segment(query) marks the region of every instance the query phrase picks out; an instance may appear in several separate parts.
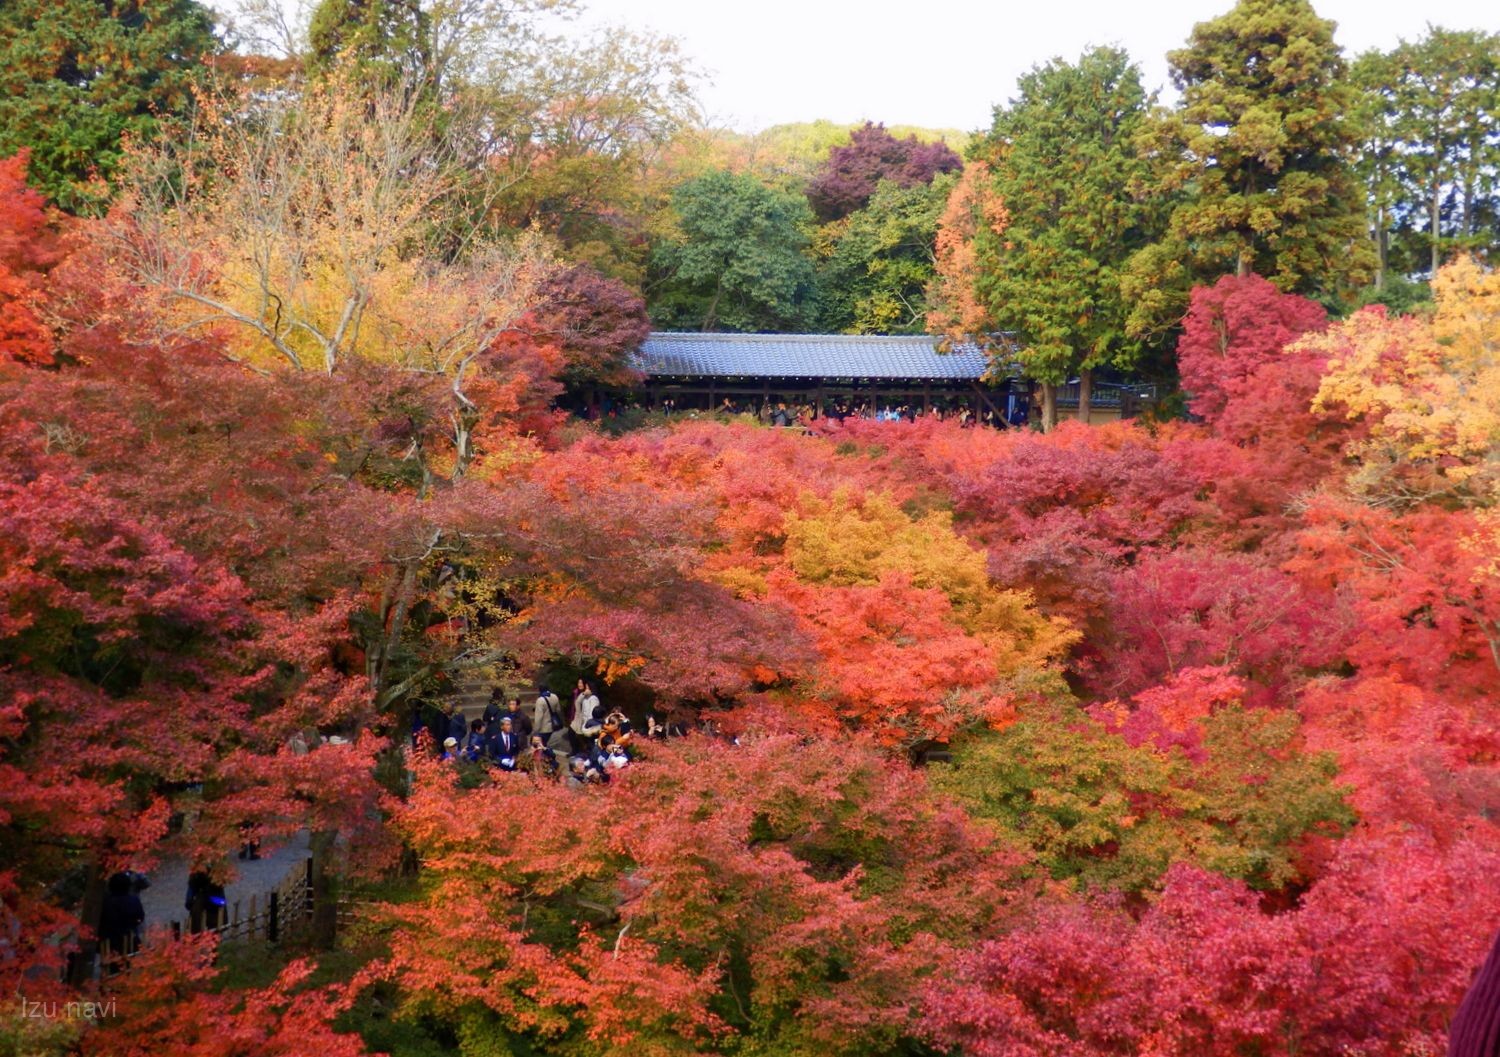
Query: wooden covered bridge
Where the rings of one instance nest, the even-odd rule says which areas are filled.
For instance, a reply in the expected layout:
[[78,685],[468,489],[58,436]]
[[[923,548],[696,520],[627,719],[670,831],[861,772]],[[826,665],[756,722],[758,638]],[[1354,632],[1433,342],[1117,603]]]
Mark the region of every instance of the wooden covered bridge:
[[[644,391],[651,407],[681,410],[735,410],[759,412],[782,405],[812,408],[816,414],[877,413],[885,409],[905,407],[914,412],[970,412],[977,421],[1016,422],[1031,414],[1033,406],[1032,384],[1012,372],[996,375],[987,352],[974,345],[958,345],[940,352],[940,339],[932,336],[868,336],[812,334],[740,334],[652,332],[637,354],[636,365],[645,375]],[[1130,413],[1130,387],[1095,387],[1092,421],[1109,421]],[[1060,389],[1058,406],[1077,408],[1077,385]]]

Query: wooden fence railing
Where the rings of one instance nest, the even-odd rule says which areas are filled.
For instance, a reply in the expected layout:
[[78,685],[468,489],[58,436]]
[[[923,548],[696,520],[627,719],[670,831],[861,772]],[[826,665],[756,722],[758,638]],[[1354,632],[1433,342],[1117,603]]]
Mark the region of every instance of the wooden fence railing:
[[[303,935],[313,919],[312,859],[307,857],[300,869],[291,869],[274,890],[252,894],[247,898],[230,900],[218,913],[191,916],[186,920],[171,920],[169,926],[173,939],[179,938],[185,933],[216,932],[221,943],[244,941],[276,944]],[[132,957],[139,953],[139,949],[131,949],[126,957]]]

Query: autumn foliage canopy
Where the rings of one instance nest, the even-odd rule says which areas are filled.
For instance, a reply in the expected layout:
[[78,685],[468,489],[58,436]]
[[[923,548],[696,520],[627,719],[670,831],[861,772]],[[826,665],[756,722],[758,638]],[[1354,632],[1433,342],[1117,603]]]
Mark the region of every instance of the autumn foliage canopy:
[[[210,938],[156,939],[113,989],[127,1016],[58,1033],[20,1022],[2,1029],[37,1052],[352,1055],[421,1044],[469,1054],[910,1053],[1372,1057],[1441,1053],[1448,1024],[1500,921],[1500,476],[1500,276],[1464,259],[1438,273],[1428,317],[1366,309],[1340,319],[1251,275],[1194,290],[1177,354],[1195,421],[995,432],[941,421],[819,423],[805,433],[735,421],[670,419],[616,435],[567,420],[550,405],[564,382],[628,383],[628,350],[648,324],[621,284],[530,247],[437,252],[412,201],[409,236],[321,268],[278,323],[246,306],[306,276],[249,272],[254,210],[220,228],[233,183],[173,214],[214,250],[153,271],[191,232],[147,229],[138,196],[101,218],[64,220],[26,185],[24,155],[0,164],[0,991],[42,999],[89,993],[99,981],[63,981],[67,955],[92,939],[102,876],[169,860],[227,864],[250,824],[267,849],[311,830],[352,891],[380,880],[342,945],[248,980],[221,975]],[[437,760],[410,721],[475,675],[498,682],[596,680],[609,703],[713,731],[652,742],[609,785],[581,788]],[[1004,210],[970,180],[949,207],[972,228],[1002,223]],[[878,138],[867,129],[825,183],[835,205]],[[925,179],[951,164],[896,140],[900,178]],[[315,238],[289,201],[276,246]],[[339,312],[370,312],[359,333],[338,327]]]

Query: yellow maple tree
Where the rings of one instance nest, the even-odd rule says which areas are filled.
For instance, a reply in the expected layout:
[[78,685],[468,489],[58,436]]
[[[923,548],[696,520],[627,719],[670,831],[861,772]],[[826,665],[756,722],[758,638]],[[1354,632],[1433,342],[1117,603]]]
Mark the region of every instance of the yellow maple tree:
[[843,488],[826,500],[806,496],[800,511],[787,516],[785,558],[792,571],[805,582],[839,586],[874,586],[893,573],[906,577],[914,588],[940,590],[950,601],[955,624],[987,645],[1003,673],[1041,666],[1061,656],[1079,635],[1065,619],[1044,617],[1035,608],[1029,592],[1000,589],[989,578],[986,553],[966,541],[954,529],[951,513],[940,509],[912,518],[891,497],[875,492],[859,496]]
[[1330,362],[1313,408],[1362,422],[1367,434],[1348,452],[1357,466],[1349,480],[1356,494],[1381,505],[1401,505],[1441,496],[1470,505],[1489,506],[1500,494],[1500,276],[1465,256],[1440,270],[1432,282],[1436,309],[1430,320],[1411,317],[1391,319],[1376,311],[1363,311],[1322,333],[1302,339],[1297,348],[1327,353]]

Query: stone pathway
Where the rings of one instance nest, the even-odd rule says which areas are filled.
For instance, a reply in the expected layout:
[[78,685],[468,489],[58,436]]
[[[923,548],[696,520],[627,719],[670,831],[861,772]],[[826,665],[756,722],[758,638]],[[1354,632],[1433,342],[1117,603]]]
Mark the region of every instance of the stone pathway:
[[[235,879],[226,885],[226,903],[231,908],[236,899],[240,901],[242,915],[247,913],[252,894],[260,903],[294,870],[302,871],[309,854],[309,834],[303,830],[295,838],[258,860],[250,861],[232,860],[237,872]],[[152,885],[140,895],[146,914],[146,931],[177,921],[186,926],[188,915],[184,907],[190,865],[184,860],[166,860],[148,875]]]

